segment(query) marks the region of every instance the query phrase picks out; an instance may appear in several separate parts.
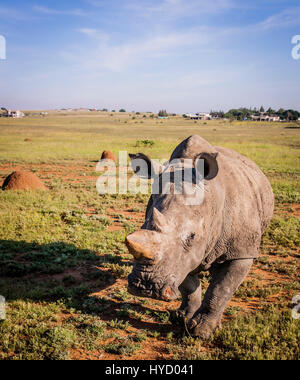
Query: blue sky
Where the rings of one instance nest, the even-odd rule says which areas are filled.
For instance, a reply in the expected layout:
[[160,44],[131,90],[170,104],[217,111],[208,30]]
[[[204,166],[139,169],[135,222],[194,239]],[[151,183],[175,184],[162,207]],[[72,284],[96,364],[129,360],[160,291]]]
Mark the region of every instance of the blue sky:
[[70,1],[46,0],[2,0],[0,6],[0,34],[6,38],[8,59],[0,61],[0,105],[12,108],[31,109],[44,109],[79,106],[115,109],[124,108],[130,111],[156,111],[164,107],[170,112],[191,112],[235,108],[243,106],[268,106],[300,109],[300,60],[291,59],[292,37],[300,34],[300,0],[138,0],[74,0]]

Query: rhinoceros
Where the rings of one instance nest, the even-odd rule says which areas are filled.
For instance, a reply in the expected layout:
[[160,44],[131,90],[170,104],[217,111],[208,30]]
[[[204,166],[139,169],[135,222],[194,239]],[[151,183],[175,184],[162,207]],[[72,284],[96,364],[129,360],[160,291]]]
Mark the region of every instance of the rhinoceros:
[[[202,188],[202,192],[194,192],[194,197],[203,196],[200,202],[189,202],[192,193],[186,191],[178,192],[174,191],[164,192],[161,186],[157,186],[160,190],[152,194],[147,207],[145,221],[141,229],[126,237],[126,244],[129,251],[134,257],[133,271],[128,278],[128,291],[133,295],[169,301],[176,300],[181,293],[182,301],[179,309],[171,312],[170,319],[172,323],[187,326],[192,335],[207,339],[220,324],[223,313],[232,296],[247,276],[254,261],[258,257],[261,238],[273,215],[274,203],[274,196],[269,182],[257,165],[249,159],[232,150],[212,145],[197,134],[186,139],[174,150],[169,161],[163,165],[159,165],[141,153],[130,155],[133,170],[142,177],[154,178],[154,183],[161,181],[173,161],[187,160],[192,163],[193,179],[199,168],[199,159],[203,164],[201,187],[194,181],[192,186]],[[198,274],[203,271],[210,271],[210,283],[202,301],[201,283]],[[135,162],[140,159],[144,160],[149,170],[143,171]]]

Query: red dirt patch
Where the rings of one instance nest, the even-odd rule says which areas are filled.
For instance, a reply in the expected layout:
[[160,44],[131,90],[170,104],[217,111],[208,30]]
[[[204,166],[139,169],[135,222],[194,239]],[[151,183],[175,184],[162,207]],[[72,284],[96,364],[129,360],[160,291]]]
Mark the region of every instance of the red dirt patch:
[[27,171],[16,171],[9,175],[5,180],[3,184],[3,190],[47,190],[47,188],[36,175],[31,172]]
[[300,218],[300,204],[293,204],[292,207],[294,211],[294,216],[297,216],[295,217]]
[[293,204],[285,204],[279,205],[279,210],[283,213],[288,216],[292,215],[298,218],[300,218],[300,205],[299,203],[295,203]]

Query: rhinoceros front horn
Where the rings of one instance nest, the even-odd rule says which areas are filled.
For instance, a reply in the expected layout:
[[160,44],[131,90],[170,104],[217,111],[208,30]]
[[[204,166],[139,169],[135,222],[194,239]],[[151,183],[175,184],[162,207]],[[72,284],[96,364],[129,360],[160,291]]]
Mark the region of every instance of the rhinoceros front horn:
[[144,245],[139,242],[136,241],[133,237],[129,235],[126,239],[125,242],[128,249],[131,254],[138,260],[144,258],[152,260],[154,257],[153,253],[151,253],[149,249],[147,249]]

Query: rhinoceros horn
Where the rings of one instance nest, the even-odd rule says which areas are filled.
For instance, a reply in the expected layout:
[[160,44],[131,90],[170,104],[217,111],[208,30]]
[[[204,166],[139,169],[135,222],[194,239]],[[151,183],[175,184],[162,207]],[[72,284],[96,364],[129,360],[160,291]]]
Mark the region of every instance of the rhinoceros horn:
[[153,210],[153,219],[154,225],[160,233],[166,230],[167,228],[167,220],[164,214],[161,213],[158,209],[154,207]]
[[138,260],[144,258],[152,260],[154,257],[153,253],[146,247],[140,242],[136,241],[132,235],[128,235],[130,236],[127,236],[125,241],[126,243],[126,245],[130,253]]

